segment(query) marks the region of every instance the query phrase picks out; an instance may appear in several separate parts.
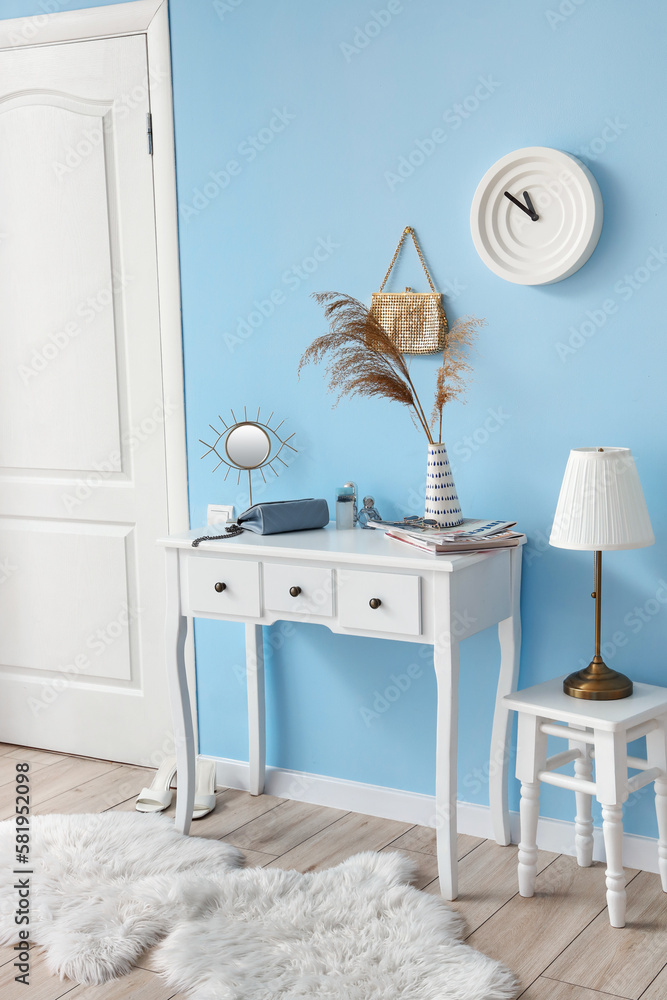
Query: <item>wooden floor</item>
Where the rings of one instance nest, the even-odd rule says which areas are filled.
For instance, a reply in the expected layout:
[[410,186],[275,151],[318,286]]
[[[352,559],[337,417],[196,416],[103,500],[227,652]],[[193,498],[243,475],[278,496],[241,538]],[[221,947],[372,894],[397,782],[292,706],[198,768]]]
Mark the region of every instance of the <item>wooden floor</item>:
[[[516,849],[461,834],[458,842],[460,897],[453,905],[467,919],[467,943],[510,966],[522,980],[522,1000],[667,1000],[667,895],[661,892],[658,875],[628,870],[628,926],[621,931],[609,928],[605,906],[603,865],[580,870],[572,858],[541,851],[539,858],[536,897],[522,900],[516,892]],[[244,850],[248,864],[310,871],[333,865],[361,850],[402,850],[417,864],[417,887],[428,893],[439,894],[434,831],[423,827],[266,796],[255,797],[232,789],[218,790],[216,811],[192,825],[195,835],[226,840]],[[14,781],[16,761],[30,761],[33,814],[133,810],[136,794],[151,781],[151,771],[95,760],[62,756],[0,744],[0,820],[14,816]],[[4,1000],[53,1000],[65,996],[70,1000],[167,1000],[181,996],[166,989],[147,957],[131,975],[102,987],[85,987],[48,975],[38,952],[33,953],[30,988],[14,983],[13,951],[0,947],[0,997]]]

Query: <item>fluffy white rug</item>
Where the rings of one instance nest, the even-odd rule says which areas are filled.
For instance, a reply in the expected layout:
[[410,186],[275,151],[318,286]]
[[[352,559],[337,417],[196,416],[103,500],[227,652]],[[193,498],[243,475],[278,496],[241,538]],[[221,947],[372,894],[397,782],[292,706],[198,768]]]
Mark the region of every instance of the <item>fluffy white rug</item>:
[[334,868],[309,874],[273,869],[248,869],[225,879],[215,910],[176,927],[158,950],[158,960],[171,986],[192,991],[195,1000],[509,1000],[517,995],[514,976],[504,967],[461,942],[463,920],[439,898],[423,893],[406,884],[412,874],[412,864],[401,854],[362,852]]
[[[362,853],[327,871],[304,874],[276,869],[233,870],[240,856],[237,850],[219,842],[177,835],[170,820],[161,816],[107,813],[99,815],[35,817],[32,822],[33,940],[46,948],[50,969],[82,983],[99,983],[127,972],[141,952],[162,938],[156,961],[172,987],[189,991],[194,1000],[510,1000],[517,995],[515,979],[507,969],[461,942],[462,921],[441,899],[419,892],[408,884],[412,864],[398,853]],[[0,941],[14,943],[16,895],[10,873],[14,867],[14,825],[0,823]]]
[[[104,813],[95,815],[51,815],[31,818],[31,933],[32,940],[46,949],[49,970],[80,983],[95,984],[126,974],[144,950],[159,941],[177,922],[198,916],[207,906],[214,906],[220,879],[243,862],[240,850],[218,841],[184,837],[175,831],[172,821],[163,816],[131,813]],[[0,943],[12,944],[17,940],[14,916],[18,899],[13,870],[22,867],[15,863],[15,826],[12,820],[0,823]]]

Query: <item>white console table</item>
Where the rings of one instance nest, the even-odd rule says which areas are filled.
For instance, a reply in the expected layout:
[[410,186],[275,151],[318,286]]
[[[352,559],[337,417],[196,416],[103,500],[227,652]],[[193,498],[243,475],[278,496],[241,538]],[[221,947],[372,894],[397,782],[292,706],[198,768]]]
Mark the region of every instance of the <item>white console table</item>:
[[245,622],[246,634],[249,736],[250,792],[255,795],[263,792],[265,764],[265,719],[262,628],[280,620],[321,623],[336,633],[432,644],[438,696],[437,719],[436,802],[434,820],[441,891],[448,900],[457,896],[456,833],[456,793],[459,645],[463,639],[497,623],[501,655],[491,744],[490,805],[494,836],[499,844],[510,843],[507,797],[509,714],[501,699],[515,690],[519,667],[521,546],[482,554],[435,556],[384,537],[380,531],[356,529],[338,532],[333,524],[323,529],[262,537],[246,532],[229,540],[205,542],[193,549],[192,539],[218,529],[202,529],[160,539],[167,556],[167,664],[172,701],[178,770],[176,827],[188,834],[194,801],[195,746],[184,654],[188,616]]

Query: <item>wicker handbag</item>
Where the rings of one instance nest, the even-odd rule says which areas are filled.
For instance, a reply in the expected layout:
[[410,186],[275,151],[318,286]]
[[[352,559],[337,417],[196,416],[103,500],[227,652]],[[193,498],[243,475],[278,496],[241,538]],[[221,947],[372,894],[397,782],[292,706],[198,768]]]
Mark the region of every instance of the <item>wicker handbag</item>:
[[[403,354],[428,354],[443,351],[448,326],[441,295],[437,293],[425,262],[414,231],[411,227],[405,227],[379,292],[373,294],[370,312]],[[407,234],[411,236],[431,289],[430,293],[417,293],[408,288],[402,293],[389,293],[383,291]]]

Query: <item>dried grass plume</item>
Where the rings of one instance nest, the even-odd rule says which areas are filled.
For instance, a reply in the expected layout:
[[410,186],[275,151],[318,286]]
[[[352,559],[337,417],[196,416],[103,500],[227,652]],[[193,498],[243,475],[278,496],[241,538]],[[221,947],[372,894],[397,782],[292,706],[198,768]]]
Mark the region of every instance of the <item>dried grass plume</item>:
[[478,336],[479,330],[487,324],[485,320],[470,316],[466,316],[456,320],[447,333],[442,363],[437,372],[436,379],[436,394],[430,424],[432,430],[438,421],[438,441],[442,441],[442,412],[446,403],[463,395],[471,383],[472,366],[469,359],[470,352]]
[[448,333],[441,366],[438,370],[435,403],[429,423],[411,378],[406,360],[381,325],[363,304],[352,297],[332,292],[323,292],[313,296],[323,308],[329,324],[328,332],[315,339],[300,358],[299,375],[305,365],[324,363],[330,391],[336,393],[336,405],[343,396],[380,397],[398,402],[409,408],[414,419],[430,443],[434,443],[432,428],[438,419],[440,436],[442,428],[442,409],[449,400],[460,397],[469,383],[471,367],[466,355],[484,321],[469,317],[457,321]]

